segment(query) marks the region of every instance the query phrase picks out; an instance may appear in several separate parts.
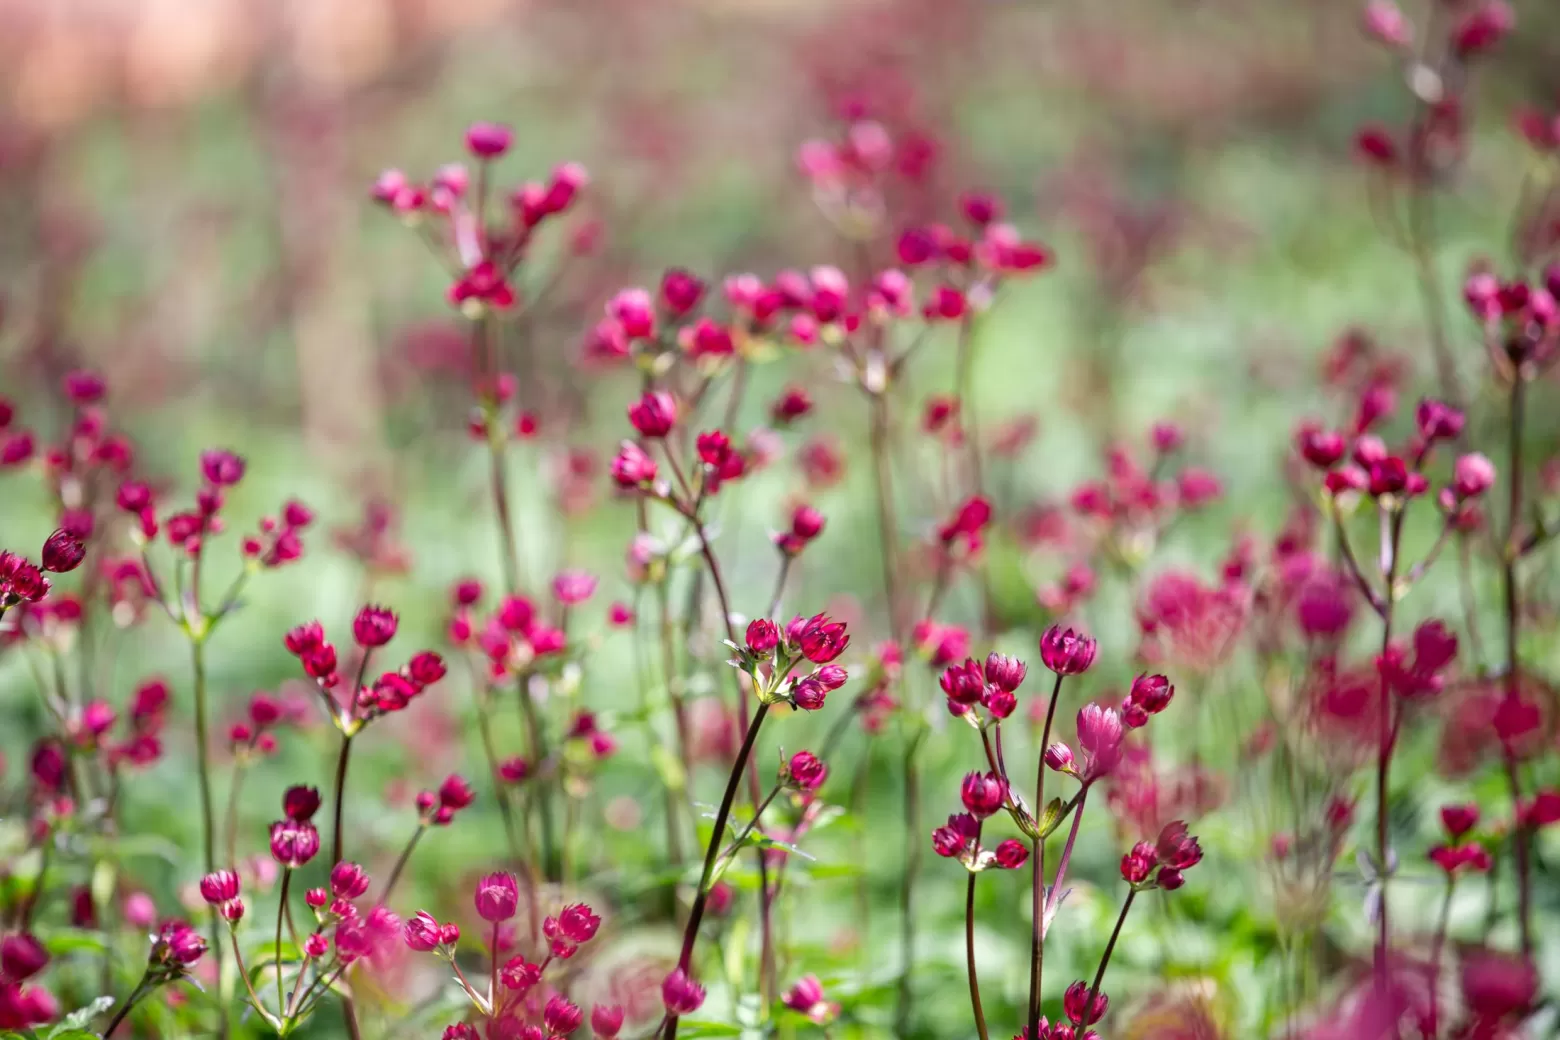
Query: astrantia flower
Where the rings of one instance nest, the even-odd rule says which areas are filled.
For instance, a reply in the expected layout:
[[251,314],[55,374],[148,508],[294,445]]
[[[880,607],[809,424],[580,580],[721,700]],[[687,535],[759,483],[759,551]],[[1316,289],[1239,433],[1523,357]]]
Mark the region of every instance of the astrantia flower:
[[415,951],[426,952],[436,949],[440,944],[441,923],[426,911],[419,911],[406,921],[403,928],[403,936],[408,947]]
[[18,983],[32,977],[47,965],[49,957],[45,949],[34,936],[25,932],[6,936],[0,943],[0,968],[8,982]]
[[319,809],[321,802],[320,794],[316,788],[303,785],[296,785],[288,788],[284,793],[283,804],[284,815],[290,820],[302,822],[310,820]]
[[518,882],[513,874],[500,872],[486,875],[479,881],[475,894],[475,906],[479,916],[491,923],[506,921],[515,916],[518,903]]
[[175,920],[165,923],[154,938],[149,958],[151,963],[166,966],[182,972],[201,958],[208,948],[205,939],[185,922]]
[[815,664],[824,664],[838,658],[849,645],[850,638],[843,622],[834,621],[821,612],[806,621],[793,639],[803,656]]
[[290,819],[273,823],[270,832],[270,849],[272,857],[281,865],[290,869],[296,869],[308,863],[319,851],[320,841],[318,832],[312,823]]
[[1070,985],[1064,993],[1064,1010],[1068,1018],[1077,1026],[1089,1025],[1100,1020],[1107,1010],[1109,1003],[1108,998],[1104,992],[1095,993],[1092,1003],[1089,998],[1091,990],[1089,985],[1080,979]]
[[820,1026],[829,1023],[839,1012],[839,1005],[827,1001],[822,984],[815,975],[807,975],[797,981],[786,993],[783,998],[784,1005],[803,1014]]
[[660,439],[668,435],[677,423],[678,409],[675,397],[664,391],[651,391],[643,395],[639,401],[629,407],[628,418],[637,432],[648,439]]
[[240,891],[240,880],[238,875],[230,870],[221,870],[206,875],[200,880],[199,887],[203,899],[209,904],[215,906],[236,898]]
[[803,750],[795,753],[786,765],[785,775],[796,788],[805,792],[815,791],[822,785],[828,774],[827,765],[810,752]]
[[1007,793],[1006,786],[1000,777],[993,773],[972,772],[966,775],[961,786],[961,797],[966,810],[978,819],[985,819],[1000,810],[1006,799]]
[[1083,673],[1092,665],[1097,651],[1096,641],[1085,634],[1070,628],[1065,629],[1058,625],[1053,625],[1045,631],[1040,642],[1042,664],[1057,675],[1074,675]]
[[1077,718],[1078,741],[1083,753],[1081,777],[1087,784],[1109,773],[1119,761],[1123,734],[1123,722],[1120,712],[1113,708],[1106,708],[1096,704],[1088,704],[1080,711]]
[[933,847],[937,854],[944,857],[957,857],[969,851],[976,841],[980,825],[972,815],[964,813],[950,816],[944,826],[936,828],[933,833]]
[[398,625],[398,619],[394,612],[384,607],[370,604],[362,607],[353,622],[353,633],[355,641],[362,647],[367,648],[379,647],[389,643],[396,633]]
[[368,874],[359,864],[343,861],[333,867],[330,876],[331,889],[335,896],[342,899],[355,899],[367,892],[370,882]]
[[998,844],[994,852],[994,858],[997,865],[1004,869],[1016,869],[1021,866],[1027,861],[1030,850],[1024,843],[1016,839],[1006,839]]
[[62,573],[74,570],[84,559],[86,550],[80,534],[60,528],[47,538],[42,547],[40,561],[43,569],[51,572]]
[[662,985],[662,995],[663,1003],[670,1015],[687,1015],[699,1009],[705,1000],[705,990],[682,969],[678,968],[668,975]]

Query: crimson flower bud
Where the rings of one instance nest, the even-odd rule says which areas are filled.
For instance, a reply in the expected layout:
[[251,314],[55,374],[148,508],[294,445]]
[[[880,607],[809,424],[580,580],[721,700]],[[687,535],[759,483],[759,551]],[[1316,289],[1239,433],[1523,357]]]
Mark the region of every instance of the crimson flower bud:
[[501,124],[486,122],[475,122],[466,130],[465,141],[467,149],[475,157],[481,159],[491,159],[499,157],[507,152],[512,142],[513,134],[509,127]]
[[307,864],[319,851],[320,840],[318,832],[312,823],[293,819],[272,823],[270,833],[270,850],[274,859],[285,868],[295,869]]
[[1174,891],[1184,885],[1184,875],[1180,870],[1167,867],[1160,870],[1156,879],[1157,887],[1167,891]]
[[767,656],[779,645],[780,633],[774,622],[768,619],[755,619],[748,624],[745,637],[748,649],[753,653],[760,656]]
[[321,798],[317,789],[311,786],[295,785],[285,791],[283,801],[284,815],[290,820],[301,822],[310,820],[320,807]]
[[646,438],[655,439],[663,438],[669,434],[676,424],[678,416],[678,408],[675,400],[670,393],[663,391],[652,391],[643,395],[639,401],[629,407],[628,418],[637,432]]
[[548,1000],[544,1009],[543,1020],[549,1034],[553,1036],[565,1036],[579,1028],[583,1021],[583,1012],[575,1005],[560,995],[555,995]]
[[305,939],[303,948],[306,955],[312,959],[318,959],[324,957],[329,951],[329,941],[325,935],[319,932],[314,932]]
[[837,658],[850,645],[845,623],[833,621],[825,614],[819,613],[808,620],[794,638],[803,656],[815,664],[825,664]]
[[848,674],[844,668],[837,665],[829,664],[816,669],[812,677],[824,687],[827,691],[832,692],[843,686],[848,679]]
[[1453,489],[1458,499],[1476,498],[1485,493],[1495,483],[1496,471],[1494,466],[1487,457],[1479,453],[1469,453],[1457,459],[1454,469]]
[[1174,694],[1174,688],[1164,675],[1140,675],[1134,680],[1129,695],[1129,700],[1141,706],[1148,714],[1156,714],[1164,710],[1170,702]]
[[1296,436],[1297,445],[1301,454],[1310,464],[1319,469],[1328,470],[1343,458],[1348,444],[1340,433],[1313,428],[1303,428]]
[[949,816],[946,825],[935,829],[932,836],[934,850],[939,856],[954,857],[961,854],[972,846],[978,836],[980,825],[974,817],[966,813]]
[[623,1025],[624,1019],[624,1009],[619,1005],[603,1005],[599,1004],[594,1006],[591,1016],[591,1027],[596,1036],[609,1040],[616,1037]]
[[353,621],[353,636],[360,647],[373,648],[385,645],[394,637],[398,626],[397,616],[388,608],[371,604],[363,606]]
[[1460,838],[1476,826],[1480,817],[1480,810],[1476,804],[1444,805],[1439,812],[1443,826],[1451,838],[1456,839]]
[[961,664],[950,665],[942,674],[939,680],[939,684],[951,702],[967,706],[981,702],[985,684],[980,668],[973,659],[967,659]]
[[1080,979],[1070,985],[1064,993],[1064,1010],[1069,1020],[1077,1026],[1085,1026],[1101,1020],[1108,1007],[1109,1001],[1105,993],[1101,992],[1096,993],[1091,1003],[1089,997],[1091,990],[1090,986]]
[[1006,839],[998,844],[994,852],[995,860],[998,866],[1004,869],[1015,869],[1022,866],[1027,861],[1029,854],[1029,848],[1017,839]]
[[492,924],[508,920],[515,915],[518,902],[518,881],[512,873],[490,873],[480,880],[475,893],[475,907],[480,917]]
[[1420,402],[1416,410],[1416,423],[1420,436],[1427,442],[1454,439],[1461,434],[1465,424],[1464,414],[1456,408],[1444,402],[1432,399],[1425,399]]
[[442,679],[447,673],[446,665],[440,655],[432,651],[421,651],[411,658],[407,666],[407,675],[420,686],[432,685]]
[[1063,742],[1054,742],[1046,750],[1043,757],[1045,765],[1055,771],[1065,773],[1074,770],[1074,756],[1069,746]]
[[246,464],[242,458],[231,452],[220,450],[211,450],[201,453],[200,462],[203,475],[209,484],[219,487],[236,485],[243,478]]
[[240,880],[237,874],[230,870],[219,870],[206,875],[200,880],[199,887],[203,899],[210,905],[218,905],[238,897],[240,890]]
[[961,798],[966,809],[977,819],[985,819],[1000,810],[1006,798],[1006,787],[1000,777],[993,773],[970,772],[964,779],[961,788]]
[[458,810],[470,806],[475,798],[475,791],[469,782],[459,774],[451,774],[441,784],[438,791],[440,806]]
[[1016,697],[1014,693],[994,685],[986,685],[981,701],[996,719],[1007,719],[1016,709]]
[[1154,846],[1147,842],[1139,842],[1122,858],[1121,865],[1122,878],[1130,884],[1140,884],[1146,881],[1151,871],[1157,864],[1157,856]]
[[314,679],[329,682],[336,671],[338,660],[336,650],[332,644],[327,643],[305,652],[301,659],[305,673]]
[[630,288],[619,291],[605,306],[609,317],[618,323],[624,335],[630,339],[647,338],[654,334],[655,320],[652,303],[648,293],[644,289]]
[[804,542],[811,541],[820,535],[824,528],[826,520],[823,514],[813,507],[804,504],[797,507],[793,512],[791,524],[791,533]]
[[827,765],[810,752],[803,750],[795,753],[786,765],[783,776],[798,789],[805,792],[816,791],[824,782],[828,773]]
[[85,547],[81,538],[75,533],[61,528],[52,533],[43,544],[41,552],[41,565],[44,570],[59,573],[64,573],[74,570],[82,561],[85,555]]
[[984,673],[987,681],[1010,693],[1016,691],[1023,683],[1027,674],[1027,667],[1024,662],[1013,657],[992,652],[986,659]]
[[798,386],[787,386],[772,405],[770,411],[771,418],[777,425],[785,426],[808,414],[813,409],[813,402],[806,389]]
[[339,899],[356,899],[367,891],[371,880],[363,868],[355,863],[343,861],[333,867],[330,877],[331,890]]
[[305,892],[305,903],[312,909],[318,910],[324,907],[330,900],[329,892],[324,888],[311,888]]
[[670,268],[663,274],[660,286],[660,296],[662,304],[671,316],[680,318],[689,314],[697,307],[706,289],[705,283],[696,276],[681,268]]
[[810,676],[795,683],[791,690],[791,701],[795,707],[801,710],[812,711],[821,709],[824,705],[828,691],[819,680]]
[[581,944],[591,940],[596,934],[602,919],[586,904],[567,904],[560,912],[557,919],[560,932],[566,938],[574,943]]
[[1139,728],[1146,725],[1150,717],[1148,712],[1139,704],[1129,698],[1122,706],[1121,715],[1123,724],[1129,728]]
[[182,921],[170,921],[164,924],[154,939],[149,959],[154,964],[177,966],[181,970],[196,962],[206,952],[207,944],[201,935]]
[[429,952],[441,945],[441,928],[439,923],[429,912],[420,910],[404,923],[403,934],[406,945],[413,950],[419,952]]
[[1494,47],[1511,31],[1515,20],[1511,6],[1503,0],[1486,0],[1483,4],[1468,13],[1454,29],[1452,35],[1453,48],[1461,58],[1468,59]]
[[1097,642],[1081,631],[1054,625],[1046,630],[1039,643],[1043,665],[1059,676],[1083,674],[1092,665],[1097,651]]
[[653,481],[657,477],[658,468],[656,462],[645,451],[632,441],[624,441],[610,466],[612,478],[620,487],[631,488]]
[[235,898],[220,905],[219,912],[224,919],[235,924],[243,918],[246,909],[242,899]]
[[668,975],[662,985],[662,995],[663,1003],[669,1014],[676,1015],[690,1014],[702,1006],[705,998],[705,990],[682,969],[678,968]]
[[1177,870],[1185,870],[1197,864],[1202,859],[1202,851],[1195,836],[1191,836],[1184,821],[1176,820],[1166,825],[1159,835],[1155,848],[1159,861],[1167,867]]
[[1408,487],[1409,476],[1406,464],[1402,458],[1395,456],[1390,456],[1367,467],[1369,493],[1374,497],[1399,494]]
[[1329,472],[1324,479],[1324,487],[1331,494],[1336,495],[1351,491],[1362,491],[1368,486],[1369,480],[1364,470],[1357,466],[1348,465]]
[[10,983],[18,983],[35,975],[47,965],[49,957],[45,949],[34,936],[28,933],[11,934],[0,941],[0,969]]

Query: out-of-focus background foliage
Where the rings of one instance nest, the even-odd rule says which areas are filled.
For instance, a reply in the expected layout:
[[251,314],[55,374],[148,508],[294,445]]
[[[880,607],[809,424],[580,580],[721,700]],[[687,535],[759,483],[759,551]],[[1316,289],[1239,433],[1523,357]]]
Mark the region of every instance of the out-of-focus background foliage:
[[[982,325],[975,397],[983,427],[1033,415],[1037,445],[999,473],[1004,505],[1056,500],[1098,467],[1103,436],[1137,437],[1158,417],[1186,423],[1192,456],[1222,478],[1227,497],[1158,550],[1209,575],[1239,528],[1270,534],[1283,520],[1280,454],[1296,417],[1317,406],[1315,358],[1355,322],[1425,367],[1423,299],[1350,147],[1359,123],[1406,117],[1402,70],[1363,38],[1351,0],[1120,0],[1094,4],[1007,0],[437,0],[5,0],[0,3],[0,391],[43,431],[63,421],[55,390],[64,372],[87,365],[107,376],[111,419],[135,437],[142,470],[187,485],[202,447],[232,447],[250,462],[232,514],[250,518],[297,494],[323,517],[303,564],[264,579],[210,649],[218,704],[232,718],[249,692],[296,681],[281,632],[313,616],[339,628],[367,595],[400,609],[406,646],[438,643],[453,578],[498,573],[482,452],[468,437],[461,327],[443,300],[445,276],[414,236],[369,202],[368,185],[387,166],[421,177],[460,155],[463,127],[480,118],[512,124],[517,144],[499,169],[517,183],[572,158],[592,171],[585,214],[530,264],[525,315],[506,332],[505,353],[543,433],[516,454],[520,541],[533,585],[566,564],[602,573],[591,631],[609,600],[631,596],[620,571],[633,511],[610,500],[605,473],[634,377],[583,368],[583,342],[609,294],[679,264],[707,276],[847,260],[794,165],[796,146],[861,110],[921,147],[924,170],[906,212],[947,219],[955,193],[976,186],[1002,194],[1018,227],[1056,249],[1056,270],[1012,286]],[[1212,993],[1233,1037],[1258,1035],[1289,972],[1263,861],[1270,835],[1248,811],[1205,821],[1211,868],[1131,925],[1113,966],[1113,993],[1142,996],[1166,978]],[[820,834],[789,902],[787,976],[817,970],[868,1028],[886,1021],[871,1005],[893,983],[894,887],[904,852],[891,750],[868,773],[867,814]],[[1512,106],[1560,95],[1560,11],[1518,3],[1519,31],[1480,77],[1470,162],[1439,213],[1440,271],[1451,297],[1470,259],[1506,255],[1506,219],[1534,155],[1509,126]],[[877,607],[877,558],[859,398],[814,356],[758,370],[746,426],[787,379],[813,385],[821,406],[813,425],[847,446],[844,482],[812,496],[830,527],[799,565],[788,607],[858,616]],[[352,845],[381,872],[411,826],[410,793],[455,769],[482,780],[460,674],[439,695],[374,733],[354,783],[383,807],[356,811]],[[962,874],[937,861],[924,882],[921,1034],[968,1034],[960,939]],[[586,845],[596,865],[649,863],[646,747],[630,732],[590,796]],[[774,577],[765,535],[803,484],[790,461],[762,473],[720,523],[737,610],[761,610]],[[1101,815],[1087,828],[1050,978],[1060,986],[1092,967],[1116,902],[1110,883],[1119,846]],[[469,878],[498,856],[496,813],[483,804],[422,847],[397,909],[467,905]],[[1021,878],[983,884],[982,958],[989,1012],[1005,1036],[1023,1000],[1028,942]],[[196,847],[188,753],[172,728],[170,755],[126,794],[128,828]],[[328,728],[291,736],[245,791],[246,848],[257,853],[283,782],[327,783]],[[991,549],[1010,648],[1033,657],[1034,589],[1066,561],[1019,552],[1008,538]],[[1135,639],[1128,591],[1111,583],[1083,617],[1103,642],[1096,689],[1127,678]],[[147,625],[111,661],[115,694],[157,672],[188,689],[180,640],[167,626]],[[633,703],[634,667],[627,637],[604,633],[575,696],[607,710]],[[0,658],[0,720],[13,783],[37,713],[21,654]],[[0,484],[4,545],[29,550],[52,525],[33,483],[8,473]],[[974,763],[965,736],[954,730],[929,751],[928,825],[956,805],[953,778]],[[171,894],[199,869],[155,843],[132,868],[141,887]],[[927,349],[913,399],[949,383],[952,335]],[[675,935],[622,923],[616,949],[667,951]],[[1433,585],[1413,610],[1451,610],[1455,589]],[[1474,329],[1454,309],[1450,328],[1476,368]],[[822,725],[794,720],[783,745],[801,747]],[[1337,936],[1362,934],[1353,908],[1333,922]],[[606,963],[593,985],[633,983]],[[596,882],[609,905],[623,883],[609,874]],[[1220,696],[1241,696],[1239,672],[1222,677]]]

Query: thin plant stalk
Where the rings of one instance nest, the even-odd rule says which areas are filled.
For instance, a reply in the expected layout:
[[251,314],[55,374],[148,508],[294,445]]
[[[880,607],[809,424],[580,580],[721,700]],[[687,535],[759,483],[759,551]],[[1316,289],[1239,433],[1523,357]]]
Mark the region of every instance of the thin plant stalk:
[[[1031,859],[1033,865],[1031,901],[1032,909],[1031,964],[1027,1028],[1030,1037],[1038,1035],[1043,965],[1043,932],[1045,889],[1044,883],[1045,863],[1044,837],[1037,834],[1032,840]],[[1049,742],[1064,677],[1058,673],[1054,683],[1042,732],[1037,769],[1035,812],[1043,816],[1045,809],[1044,794],[1046,770],[1044,754]]]
[[[970,869],[968,876],[966,899],[966,920],[965,924],[966,944],[967,972],[973,1013],[980,1040],[989,1040],[988,1031],[979,990],[975,940],[975,888],[978,872]],[[977,828],[977,842],[979,833]]]
[[[731,808],[760,729],[769,709],[769,705],[761,703],[751,720],[736,758],[714,821],[714,827],[706,853],[702,874],[686,927],[678,963],[679,969],[689,972],[700,925],[706,908],[713,874],[719,855]],[[678,1016],[669,1012],[663,1034],[664,1040],[674,1040],[677,1032]]]
[[1084,1006],[1084,1027],[1090,1026],[1094,1003],[1097,998],[1107,968],[1123,926],[1138,891],[1134,888],[1130,888],[1105,949],[1090,988],[1087,1001]]
[[[1520,365],[1513,376],[1510,398],[1508,438],[1508,528],[1502,551],[1502,572],[1506,643],[1505,698],[1514,703],[1519,696],[1519,648],[1521,609],[1516,569],[1520,553],[1517,537],[1517,528],[1523,505],[1523,433],[1526,398],[1525,380]],[[1533,947],[1531,920],[1531,885],[1528,830],[1519,819],[1512,830],[1517,885],[1520,940],[1523,956],[1530,959]],[[1514,751],[1508,742],[1502,742],[1505,771],[1514,805],[1521,806],[1521,793]]]

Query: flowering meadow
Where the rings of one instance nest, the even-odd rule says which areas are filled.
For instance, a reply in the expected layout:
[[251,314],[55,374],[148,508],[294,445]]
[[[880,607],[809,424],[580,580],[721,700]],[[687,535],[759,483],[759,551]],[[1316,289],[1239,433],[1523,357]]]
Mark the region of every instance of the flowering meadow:
[[[1077,130],[1066,176],[1016,143],[984,173],[977,128],[1007,71],[905,59],[958,45],[924,3],[889,3],[823,23],[803,44],[822,102],[765,130],[785,172],[746,200],[741,233],[700,230],[700,190],[645,190],[643,165],[575,157],[492,98],[409,133],[343,137],[345,108],[294,95],[238,107],[275,151],[277,269],[255,274],[226,247],[253,235],[208,211],[163,244],[161,193],[65,206],[59,171],[115,169],[112,148],[0,136],[30,246],[1,264],[0,604],[0,1037],[434,1038],[900,1037],[1053,1040],[1493,1040],[1560,1035],[1560,593],[1552,542],[1560,532],[1560,103],[1553,74],[1560,24],[1496,0],[1316,4],[1309,27],[1366,71],[1307,79],[1258,53],[1233,91],[1166,58],[1164,97],[1120,74],[1138,137],[1102,161]],[[245,306],[138,296],[167,264],[210,280],[262,280]],[[1174,143],[1183,187],[1131,185],[1127,154]],[[1096,31],[1052,21],[1077,43],[1083,91],[1117,61]],[[875,14],[900,17],[883,56],[828,57]],[[354,151],[372,166],[343,196],[319,188],[328,157]],[[1125,66],[1170,38],[1148,23],[1117,38]],[[253,187],[238,167],[202,182],[207,205]],[[365,314],[316,287],[373,284]],[[208,345],[194,356],[167,350],[181,328]],[[157,317],[143,325],[105,303],[126,298]],[[1273,112],[1318,111],[1304,132]],[[958,29],[1001,36],[998,14]]]

